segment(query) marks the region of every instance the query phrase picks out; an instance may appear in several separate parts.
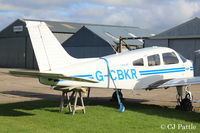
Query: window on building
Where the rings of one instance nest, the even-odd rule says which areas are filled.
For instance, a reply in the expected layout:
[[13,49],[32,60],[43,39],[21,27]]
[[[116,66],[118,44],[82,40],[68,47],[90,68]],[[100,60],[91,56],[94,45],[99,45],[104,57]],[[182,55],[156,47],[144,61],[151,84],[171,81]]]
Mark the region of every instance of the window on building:
[[143,58],[139,58],[141,59],[138,59],[134,61],[133,62],[133,66],[144,66],[144,63]]
[[165,65],[171,64],[175,64],[179,63],[179,61],[175,53],[173,52],[169,52],[171,53],[165,53],[161,54],[163,55],[163,60]]
[[151,66],[155,66],[160,65],[160,56],[157,54],[153,55],[147,57],[148,61],[148,65]]

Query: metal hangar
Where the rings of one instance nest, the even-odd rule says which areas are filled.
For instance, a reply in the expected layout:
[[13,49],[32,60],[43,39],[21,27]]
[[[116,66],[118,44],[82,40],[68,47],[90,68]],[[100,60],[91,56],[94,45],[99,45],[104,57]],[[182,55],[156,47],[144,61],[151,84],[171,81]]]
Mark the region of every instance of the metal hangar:
[[157,46],[169,47],[177,51],[185,57],[193,61],[194,68],[194,72],[195,76],[200,75],[200,18],[197,17],[177,26],[170,29],[166,31],[160,33],[155,36],[145,40],[144,47]]
[[[63,46],[68,53],[74,57],[78,58],[93,57],[98,57],[107,55],[112,54],[116,52],[116,47],[119,42],[119,37],[121,36],[125,37],[130,36],[130,37],[137,36],[145,36],[149,37],[159,32],[156,31],[143,29],[137,27],[125,26],[102,25],[94,24],[77,23],[67,22],[62,22],[39,20],[29,20],[30,21],[41,21],[45,22],[52,32]],[[12,23],[5,28],[0,32],[0,67],[13,68],[39,69],[38,68],[28,32],[25,25],[25,20],[29,19],[18,19]],[[143,40],[128,40],[125,42],[131,46],[139,45],[143,46]]]

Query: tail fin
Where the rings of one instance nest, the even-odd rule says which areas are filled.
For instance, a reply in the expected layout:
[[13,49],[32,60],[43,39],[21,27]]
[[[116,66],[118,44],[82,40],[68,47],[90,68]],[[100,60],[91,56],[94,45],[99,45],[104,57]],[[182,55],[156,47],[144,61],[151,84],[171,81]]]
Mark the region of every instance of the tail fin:
[[60,68],[65,67],[73,63],[76,59],[70,56],[64,49],[44,22],[34,21],[26,21],[26,24],[30,37],[34,51],[38,65],[41,72],[47,71],[51,71]]

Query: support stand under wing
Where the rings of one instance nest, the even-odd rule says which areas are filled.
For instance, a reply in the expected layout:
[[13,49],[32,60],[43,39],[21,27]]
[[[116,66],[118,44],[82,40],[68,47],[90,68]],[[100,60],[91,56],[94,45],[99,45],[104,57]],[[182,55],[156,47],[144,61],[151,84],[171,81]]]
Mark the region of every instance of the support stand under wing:
[[[56,87],[53,89],[57,90],[62,91],[61,99],[60,104],[60,108],[59,112],[62,112],[63,108],[64,108],[68,107],[70,114],[71,112],[73,116],[77,110],[82,110],[83,113],[85,113],[85,109],[84,102],[82,95],[83,91],[85,93],[86,90],[84,88],[78,87],[71,89],[73,88],[66,88]],[[78,99],[80,100],[81,105],[77,105]],[[71,96],[69,96],[70,94],[68,93],[71,93]],[[72,104],[73,101],[73,106]]]

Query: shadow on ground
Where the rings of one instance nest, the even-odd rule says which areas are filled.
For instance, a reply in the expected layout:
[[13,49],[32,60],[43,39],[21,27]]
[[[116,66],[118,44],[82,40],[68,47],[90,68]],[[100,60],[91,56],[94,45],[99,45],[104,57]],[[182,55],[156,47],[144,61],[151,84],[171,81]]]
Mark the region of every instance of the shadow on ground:
[[0,116],[27,116],[36,115],[34,114],[23,112],[23,110],[28,110],[41,109],[45,108],[58,107],[59,103],[58,101],[52,100],[35,100],[37,101],[32,101],[20,102],[14,103],[0,104]]
[[[177,119],[184,120],[190,122],[200,122],[200,113],[192,112],[188,112],[176,110],[172,108],[164,107],[156,105],[152,105],[144,104],[140,103],[148,100],[129,99],[125,99],[125,101],[123,101],[124,106],[126,107],[126,111],[130,111],[147,114],[147,115],[163,117],[173,119]],[[23,110],[30,110],[39,109],[43,110],[57,113],[59,111],[59,107],[60,101],[59,99],[55,100],[40,100],[32,101],[20,102],[14,103],[0,104],[0,116],[12,116],[10,117],[16,116],[14,117],[21,116],[28,116],[35,115],[35,114],[23,112]],[[95,106],[101,106],[118,109],[119,107],[118,103],[110,101],[110,98],[91,98],[89,99],[85,99],[86,110],[88,111],[86,106],[90,107]]]
[[[190,112],[178,110],[175,109],[175,107],[171,107],[155,105],[146,104],[142,104],[142,102],[146,102],[148,100],[134,99],[125,99],[125,100],[123,103],[126,108],[126,111],[132,111],[140,113],[144,113],[145,114],[155,116],[164,117],[172,119],[177,119],[184,120],[190,122],[200,122],[200,113],[194,112]],[[117,102],[110,102],[109,99],[105,100],[106,99],[97,100],[93,99],[89,99],[87,102],[87,105],[90,106],[102,105],[103,106],[115,108],[119,109],[119,106]]]
[[5,91],[1,92],[3,94],[7,94],[16,96],[20,96],[24,97],[33,98],[48,99],[53,99],[60,98],[60,96],[59,95],[51,94],[38,93],[34,92],[19,91]]

